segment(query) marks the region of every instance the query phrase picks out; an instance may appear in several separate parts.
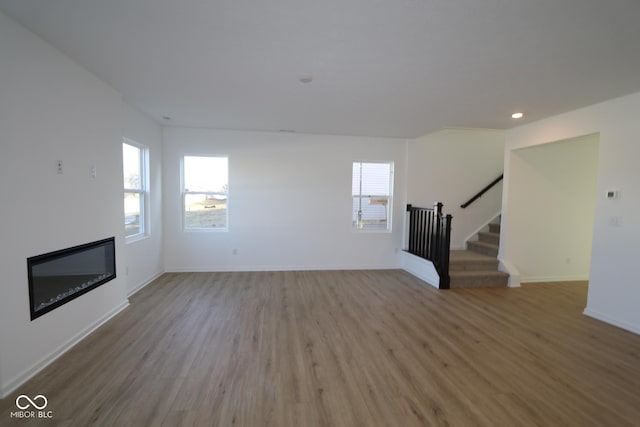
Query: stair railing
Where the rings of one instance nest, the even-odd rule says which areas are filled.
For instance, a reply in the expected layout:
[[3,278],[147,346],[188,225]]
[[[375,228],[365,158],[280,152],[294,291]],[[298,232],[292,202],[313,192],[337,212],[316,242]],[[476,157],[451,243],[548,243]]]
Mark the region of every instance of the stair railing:
[[494,180],[466,202],[461,205],[460,204],[460,208],[465,208],[472,204],[473,202],[479,198],[499,182],[503,179],[503,174],[502,174]]
[[452,217],[450,214],[444,215],[442,211],[443,204],[439,202],[434,204],[434,208],[427,208],[415,207],[407,203],[407,212],[409,213],[408,230],[408,247],[407,252],[432,262],[438,273],[440,278],[439,289],[448,289],[450,284],[449,267],[450,247],[451,225]]

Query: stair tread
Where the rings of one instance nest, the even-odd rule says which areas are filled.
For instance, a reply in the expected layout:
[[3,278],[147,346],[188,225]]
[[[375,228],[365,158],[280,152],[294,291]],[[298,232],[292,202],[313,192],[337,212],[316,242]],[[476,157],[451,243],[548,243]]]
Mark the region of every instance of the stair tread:
[[489,242],[479,241],[469,241],[468,244],[471,245],[475,245],[490,248],[494,249],[498,249],[499,247],[499,245],[490,243]]
[[455,283],[455,281],[451,281],[450,288],[453,289],[476,288],[501,288],[509,286],[505,279],[501,279],[499,280],[495,280],[491,282],[473,283],[474,282],[460,283]]
[[497,262],[497,258],[495,257],[467,250],[455,250],[450,252],[450,263],[459,263],[472,262],[476,263],[480,262],[493,263]]
[[498,232],[484,231],[480,231],[482,232],[478,232],[478,235],[482,235],[496,237],[500,237],[500,233]]
[[508,274],[498,270],[458,270],[456,271],[450,271],[449,273],[450,277],[456,276],[461,277],[489,276],[504,277],[508,277]]
[[467,271],[450,271],[450,288],[466,288],[499,287],[504,287],[508,286],[509,274],[497,270],[487,271],[476,271],[471,270]]
[[509,274],[498,270],[499,261],[497,257],[499,251],[500,231],[500,224],[489,224],[489,231],[482,231],[477,233],[478,240],[467,242],[467,250],[450,252],[450,266],[449,275],[451,288],[497,287],[503,287],[508,286]]

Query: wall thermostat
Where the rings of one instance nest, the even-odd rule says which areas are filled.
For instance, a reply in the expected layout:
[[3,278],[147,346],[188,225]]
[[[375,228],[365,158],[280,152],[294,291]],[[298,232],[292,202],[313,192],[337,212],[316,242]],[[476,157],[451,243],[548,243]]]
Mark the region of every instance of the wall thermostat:
[[616,189],[610,189],[612,190],[607,190],[606,195],[607,199],[613,200],[614,199],[619,199],[621,194],[621,191]]

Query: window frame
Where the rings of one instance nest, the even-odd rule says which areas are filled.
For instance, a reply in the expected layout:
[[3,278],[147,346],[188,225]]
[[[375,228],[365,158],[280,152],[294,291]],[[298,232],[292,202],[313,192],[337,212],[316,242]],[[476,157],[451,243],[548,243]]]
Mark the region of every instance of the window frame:
[[[123,191],[125,196],[128,194],[134,194],[138,195],[140,212],[139,216],[140,232],[127,236],[125,230],[125,243],[131,243],[145,238],[150,235],[149,200],[150,189],[149,188],[149,148],[146,146],[131,139],[125,137],[122,139],[123,149],[125,144],[135,148],[139,150],[139,162],[140,188],[129,188],[125,186],[123,181]],[[126,211],[122,210],[125,217],[125,226],[126,224]],[[124,163],[124,152],[123,154],[123,165]],[[124,178],[124,169],[123,171],[123,180]]]
[[[351,224],[351,231],[357,233],[391,233],[393,226],[393,206],[394,174],[394,161],[384,160],[385,161],[375,160],[356,160],[351,162],[352,178],[351,203],[352,209],[355,204],[354,202],[356,198],[386,198],[387,202],[385,207],[386,223],[386,228],[371,227],[367,228],[366,226],[358,227],[357,211],[352,211]],[[361,189],[358,194],[354,194],[353,189],[354,176],[353,172],[355,164],[360,164],[361,169],[363,164],[381,164],[389,166],[388,187],[388,195],[380,194],[362,194]],[[357,215],[355,221],[353,215]]]
[[[181,158],[180,172],[181,172],[180,180],[181,202],[181,214],[182,232],[215,232],[229,232],[229,156],[224,154],[183,154]],[[186,189],[185,176],[185,157],[218,158],[222,158],[226,159],[227,165],[227,191],[191,191]],[[186,208],[186,199],[188,195],[204,195],[205,197],[212,196],[225,196],[226,200],[225,227],[187,227]]]

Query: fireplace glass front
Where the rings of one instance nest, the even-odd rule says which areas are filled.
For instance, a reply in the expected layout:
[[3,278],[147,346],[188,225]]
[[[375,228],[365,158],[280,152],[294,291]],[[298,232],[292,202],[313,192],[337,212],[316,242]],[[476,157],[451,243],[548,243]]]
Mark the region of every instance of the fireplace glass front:
[[27,258],[31,320],[36,318],[115,278],[115,239],[111,237],[106,239],[32,257]]

